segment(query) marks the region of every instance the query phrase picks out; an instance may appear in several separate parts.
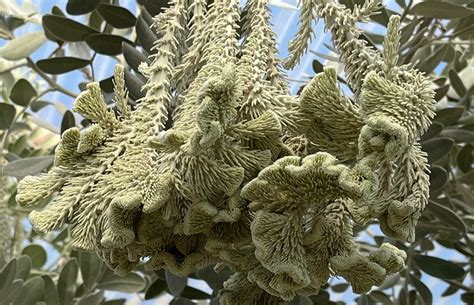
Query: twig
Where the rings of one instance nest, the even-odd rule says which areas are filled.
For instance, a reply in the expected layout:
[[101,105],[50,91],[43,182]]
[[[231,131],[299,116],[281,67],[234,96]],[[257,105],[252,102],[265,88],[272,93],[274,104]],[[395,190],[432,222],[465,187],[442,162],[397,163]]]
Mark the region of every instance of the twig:
[[14,235],[12,239],[13,252],[14,256],[19,256],[21,252],[22,243],[24,239],[24,236],[25,232],[23,231],[23,227],[21,221],[22,221],[21,217],[17,217],[15,221]]
[[62,49],[62,46],[61,45],[57,45],[59,46],[55,48],[48,57],[48,58],[52,58],[58,51]]
[[97,54],[97,52],[94,52],[94,53],[91,59],[90,60],[91,73],[92,77],[92,81],[95,81],[95,73],[94,69],[93,62]]
[[458,288],[462,289],[468,292],[472,292],[473,290],[473,289],[469,287],[464,285],[461,283],[454,281],[455,280],[441,279],[444,281],[452,285],[457,287]]

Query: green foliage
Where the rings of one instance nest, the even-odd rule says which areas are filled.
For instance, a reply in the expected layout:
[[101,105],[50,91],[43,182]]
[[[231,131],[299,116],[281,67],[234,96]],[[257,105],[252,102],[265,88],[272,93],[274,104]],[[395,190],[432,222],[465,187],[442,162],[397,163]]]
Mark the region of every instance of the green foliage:
[[416,255],[414,258],[419,268],[423,271],[432,276],[444,279],[453,280],[459,279],[465,275],[464,269],[458,265],[448,261],[439,258],[428,256],[420,255]]
[[60,74],[65,73],[85,67],[90,64],[91,61],[73,57],[56,57],[52,58],[40,60],[36,63],[39,69],[40,69],[46,73],[51,74]]
[[43,156],[39,157],[35,157],[19,159],[9,163],[3,168],[4,173],[10,176],[17,177],[22,177],[38,173],[49,167],[52,163],[53,159],[52,156]]
[[33,87],[28,81],[24,79],[19,79],[14,85],[11,90],[10,95],[10,100],[14,103],[21,106],[26,107],[28,106],[31,101],[37,94],[36,90]]
[[44,15],[43,18],[43,25],[46,30],[57,39],[64,41],[73,42],[77,42],[84,41],[88,36],[92,34],[97,33],[97,31],[87,26],[65,17],[54,15]]
[[[9,261],[3,266],[0,275],[0,293],[1,299],[0,304],[21,304],[28,305],[44,302],[51,305],[90,304],[103,304],[105,290],[111,291],[134,292],[141,291],[145,286],[145,280],[142,276],[132,273],[124,278],[118,277],[111,272],[107,272],[99,259],[91,254],[78,254],[82,259],[81,264],[85,269],[79,270],[78,264],[75,258],[68,259],[64,266],[56,266],[46,275],[42,268],[46,254],[41,246],[35,245],[29,245],[23,251],[24,255]],[[90,267],[96,267],[94,271],[95,275],[91,276]],[[84,265],[93,261],[97,264]],[[109,302],[117,302],[120,300],[109,300]],[[31,260],[29,256],[33,258],[33,265]],[[91,256],[86,260],[86,255]]]
[[5,130],[10,128],[12,123],[13,123],[15,117],[16,111],[15,107],[9,104],[1,103],[0,104],[0,129],[1,129]]
[[26,246],[22,251],[22,255],[26,255],[29,256],[32,262],[32,267],[35,268],[40,268],[46,263],[47,259],[47,254],[45,250],[41,246],[33,244]]
[[136,17],[132,13],[126,9],[119,6],[112,5],[101,3],[97,9],[98,12],[105,21],[112,26],[116,28],[127,28],[135,26],[136,21]]
[[415,15],[432,18],[448,19],[452,19],[470,16],[470,15],[474,14],[474,10],[464,6],[458,5],[453,4],[448,2],[443,2],[427,1],[425,2],[418,3],[411,8],[411,13]]

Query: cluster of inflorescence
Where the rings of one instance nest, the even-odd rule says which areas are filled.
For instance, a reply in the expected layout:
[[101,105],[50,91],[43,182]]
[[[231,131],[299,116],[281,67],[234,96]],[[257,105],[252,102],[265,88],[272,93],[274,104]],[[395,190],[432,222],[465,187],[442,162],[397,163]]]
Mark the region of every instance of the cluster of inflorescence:
[[[269,21],[268,0],[248,0],[241,38],[237,32],[240,15],[238,0],[216,0],[210,5],[204,0],[173,0],[171,6],[155,18],[155,30],[159,35],[151,65],[141,64],[141,71],[147,78],[146,95],[133,110],[129,107],[122,66],[117,66],[115,72],[116,113],[107,108],[97,83],[90,83],[74,103],[74,110],[94,123],[84,130],[70,129],[65,132],[56,150],[54,166],[48,173],[23,179],[19,184],[17,200],[22,204],[33,205],[52,197],[45,209],[30,213],[30,221],[38,232],[48,232],[69,223],[72,246],[83,251],[96,251],[117,274],[129,272],[144,259],[149,270],[165,268],[176,274],[185,275],[210,264],[229,267],[235,272],[221,291],[221,304],[285,304],[296,296],[316,294],[332,274],[342,276],[352,285],[354,292],[363,293],[403,268],[406,254],[389,243],[367,256],[359,253],[351,227],[377,218],[385,235],[404,241],[414,241],[414,228],[428,197],[429,183],[425,156],[417,142],[433,116],[433,92],[427,79],[409,66],[398,66],[399,18],[395,16],[390,19],[382,53],[367,46],[355,24],[366,19],[378,8],[376,0],[369,1],[351,11],[331,0],[301,1],[301,30],[290,46],[290,58],[283,64],[290,69],[298,62],[312,36],[311,22],[315,15],[323,19],[344,64],[347,82],[355,94],[352,99],[344,96],[338,87],[336,71],[328,68],[315,77],[298,97],[289,96]],[[307,147],[319,152],[309,155]]]

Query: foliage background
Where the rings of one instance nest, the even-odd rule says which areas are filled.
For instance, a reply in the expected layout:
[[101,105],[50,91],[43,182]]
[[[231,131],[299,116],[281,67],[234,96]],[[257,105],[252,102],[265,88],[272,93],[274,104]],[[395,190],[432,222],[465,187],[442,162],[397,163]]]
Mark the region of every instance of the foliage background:
[[[18,178],[45,170],[51,165],[54,148],[62,131],[72,126],[85,127],[88,123],[70,111],[73,99],[89,81],[100,81],[103,91],[112,108],[111,79],[113,65],[120,62],[129,67],[126,80],[133,102],[144,93],[139,90],[144,80],[137,70],[139,62],[145,60],[155,36],[148,28],[150,16],[158,12],[167,1],[157,0],[120,1],[114,0],[40,0],[20,1],[0,0],[0,80],[1,86],[0,119],[1,158],[0,247],[3,251],[0,261],[0,305],[11,301],[15,304],[135,304],[145,300],[143,304],[218,304],[217,291],[230,273],[215,273],[210,267],[181,279],[166,271],[153,272],[137,271],[121,279],[109,271],[94,254],[76,253],[68,247],[68,229],[41,237],[32,231],[26,218],[29,210],[17,205],[14,199]],[[474,141],[474,116],[472,102],[474,75],[474,0],[425,1],[397,0],[384,3],[386,7],[367,24],[362,25],[368,42],[380,48],[389,14],[398,13],[403,17],[401,63],[411,63],[432,76],[436,87],[437,111],[435,122],[422,139],[423,149],[428,152],[431,166],[431,203],[424,212],[413,245],[396,243],[410,254],[406,268],[402,273],[387,280],[382,287],[362,296],[353,295],[343,281],[334,278],[317,297],[295,299],[294,304],[376,304],[421,305],[474,303],[473,269],[474,195],[473,147]],[[344,83],[342,69],[330,44],[330,37],[323,33],[323,23],[319,22],[315,25],[317,35],[311,43],[310,51],[295,70],[288,72],[292,93],[297,94],[309,79],[328,65],[339,67],[340,79]],[[282,58],[287,55],[286,46],[296,30],[298,15],[295,1],[272,1],[273,20]],[[370,248],[383,242],[396,242],[384,238],[375,224],[358,229],[358,238],[364,247]],[[349,8],[364,0],[342,0]]]

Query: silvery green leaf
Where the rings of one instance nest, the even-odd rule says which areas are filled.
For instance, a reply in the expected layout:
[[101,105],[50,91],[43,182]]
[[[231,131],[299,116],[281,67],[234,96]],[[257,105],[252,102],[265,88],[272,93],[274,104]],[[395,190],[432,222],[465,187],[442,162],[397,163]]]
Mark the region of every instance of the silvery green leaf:
[[464,17],[474,14],[474,10],[470,9],[470,8],[445,2],[425,1],[417,4],[411,8],[410,13],[416,15],[432,18],[445,19],[452,19]]
[[25,79],[19,79],[14,85],[10,93],[10,100],[16,104],[25,107],[29,105],[31,101],[37,94],[36,90],[34,88],[30,83],[30,82]]
[[16,259],[17,260],[16,279],[20,279],[24,281],[26,281],[26,280],[30,274],[31,269],[32,265],[32,261],[31,261],[30,257],[26,256],[27,255],[23,255]]
[[10,104],[2,103],[0,103],[0,130],[3,129],[9,129],[14,119],[16,114],[16,110],[15,107]]
[[32,175],[37,174],[43,170],[51,165],[53,161],[53,156],[49,155],[49,156],[36,157],[20,159],[7,164],[3,169],[4,174],[15,177],[20,178],[28,175]]
[[78,272],[78,267],[76,259],[70,259],[64,266],[59,277],[57,286],[58,288],[59,299],[61,305],[69,305],[73,304],[73,301],[76,290],[76,283]]
[[96,293],[90,294],[83,298],[79,301],[78,305],[100,305],[104,299],[104,292],[102,291],[97,291]]
[[48,305],[59,305],[59,297],[56,286],[52,279],[49,275],[43,275],[42,277],[45,285],[44,300]]
[[0,57],[10,60],[19,60],[29,56],[41,46],[47,40],[43,32],[32,32],[16,38],[8,42],[2,47],[0,49]]
[[112,272],[106,271],[102,277],[97,287],[99,289],[114,291],[118,291],[128,293],[133,293],[141,291],[146,285],[145,280],[141,276],[136,273],[130,273],[122,277],[116,275]]
[[154,298],[164,292],[167,287],[167,285],[166,281],[160,278],[157,278],[148,288],[145,294],[145,300],[153,299]]
[[180,294],[186,286],[187,282],[187,278],[186,277],[178,276],[174,274],[167,270],[165,272],[166,282],[170,291],[172,295],[177,296],[181,295]]
[[98,256],[94,253],[90,252],[79,252],[79,263],[82,277],[84,282],[84,286],[85,286],[87,290],[92,291],[95,287],[99,279],[102,274],[102,271],[104,266],[102,262]]
[[1,271],[0,276],[0,300],[2,300],[6,298],[8,294],[15,279],[16,275],[17,263],[16,259],[12,259]]
[[12,304],[17,305],[25,305],[36,304],[36,302],[41,301],[44,291],[44,280],[40,277],[34,277],[26,281],[21,291],[17,296],[16,301]]
[[50,74],[60,74],[69,72],[78,69],[85,67],[90,64],[90,61],[79,58],[71,57],[57,57],[53,58],[50,58],[37,61],[37,66],[44,72]]
[[438,278],[445,279],[453,280],[461,278],[465,274],[465,270],[461,266],[450,261],[431,256],[423,255],[416,255],[414,260],[421,270],[430,275]]

